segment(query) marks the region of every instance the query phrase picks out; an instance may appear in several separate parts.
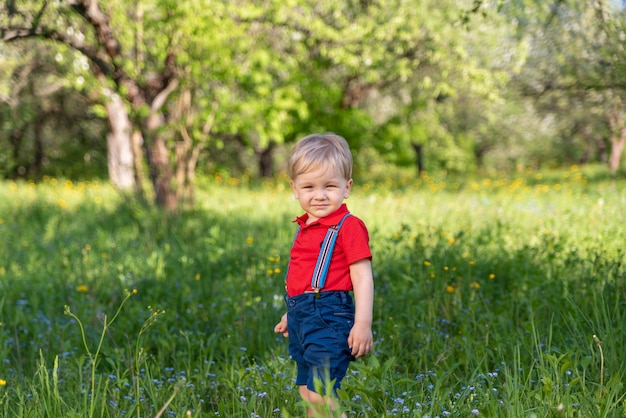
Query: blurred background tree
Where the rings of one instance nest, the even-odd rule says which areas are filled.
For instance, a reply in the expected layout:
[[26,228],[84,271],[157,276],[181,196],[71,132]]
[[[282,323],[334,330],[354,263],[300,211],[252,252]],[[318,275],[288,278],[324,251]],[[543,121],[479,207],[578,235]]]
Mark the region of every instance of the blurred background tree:
[[624,22],[624,5],[615,1],[579,0],[469,1],[453,0],[332,0],[314,3],[302,0],[252,2],[243,0],[217,1],[122,0],[6,1],[0,6],[0,79],[0,176],[36,180],[46,175],[80,179],[107,176],[119,189],[129,189],[171,211],[192,202],[195,173],[219,172],[234,176],[269,177],[284,169],[285,154],[295,139],[312,131],[334,131],[347,137],[354,151],[358,170],[373,173],[395,167],[415,167],[416,176],[427,170],[464,174],[602,162],[617,174],[626,137]]

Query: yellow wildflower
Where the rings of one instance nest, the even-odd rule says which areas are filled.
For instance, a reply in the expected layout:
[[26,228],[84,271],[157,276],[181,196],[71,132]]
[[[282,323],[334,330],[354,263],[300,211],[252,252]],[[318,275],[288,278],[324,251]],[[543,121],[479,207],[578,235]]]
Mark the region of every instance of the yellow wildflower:
[[83,284],[81,285],[76,286],[76,290],[81,293],[86,293],[88,290],[88,286]]
[[7,384],[6,380],[2,379],[0,379],[0,386],[5,386]]
[[448,243],[451,244],[453,244],[455,242],[455,238],[453,237],[449,237],[448,239]]
[[431,263],[428,261],[424,261],[423,265],[427,267],[431,266]]
[[195,276],[195,280],[200,280],[201,276],[198,272]]
[[279,274],[281,272],[280,268],[275,268],[274,271],[275,274]]
[[495,279],[495,274],[491,273],[490,275],[489,273],[489,279],[491,280]]
[[476,289],[480,289],[480,283],[476,282],[472,282],[470,285],[471,288]]
[[250,243],[251,245],[254,241],[253,237],[248,236],[246,239],[246,243],[250,245]]
[[455,293],[455,288],[451,285],[446,285],[445,290],[448,293]]

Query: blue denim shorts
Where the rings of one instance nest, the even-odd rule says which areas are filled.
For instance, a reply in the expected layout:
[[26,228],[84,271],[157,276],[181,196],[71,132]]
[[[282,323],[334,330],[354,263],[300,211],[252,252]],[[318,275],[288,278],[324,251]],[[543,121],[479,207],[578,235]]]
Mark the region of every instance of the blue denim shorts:
[[350,361],[355,360],[348,345],[348,337],[354,322],[354,305],[352,297],[348,292],[340,291],[331,291],[318,294],[308,293],[286,298],[288,310],[289,353],[297,365],[296,385],[306,385],[309,390],[316,391],[315,383],[316,377],[321,383],[325,391],[326,383],[334,381],[333,392],[340,388],[341,380],[345,377]]

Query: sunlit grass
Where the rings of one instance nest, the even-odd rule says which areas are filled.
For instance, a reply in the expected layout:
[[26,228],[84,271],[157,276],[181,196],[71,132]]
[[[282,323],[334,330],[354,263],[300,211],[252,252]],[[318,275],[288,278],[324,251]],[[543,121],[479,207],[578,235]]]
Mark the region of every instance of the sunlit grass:
[[[301,211],[284,178],[261,182],[223,177],[199,181],[196,208],[171,217],[131,200],[102,183],[83,183],[47,178],[41,184],[0,182],[0,413],[4,416],[302,416],[303,409],[293,385],[294,371],[284,339],[271,331],[283,311],[284,271],[294,230],[291,222]],[[374,355],[353,364],[339,397],[349,416],[563,417],[622,416],[626,413],[624,394],[625,304],[626,182],[573,166],[566,170],[539,173],[524,169],[510,177],[454,178],[441,173],[356,181],[348,208],[366,221],[371,235],[376,286]]]

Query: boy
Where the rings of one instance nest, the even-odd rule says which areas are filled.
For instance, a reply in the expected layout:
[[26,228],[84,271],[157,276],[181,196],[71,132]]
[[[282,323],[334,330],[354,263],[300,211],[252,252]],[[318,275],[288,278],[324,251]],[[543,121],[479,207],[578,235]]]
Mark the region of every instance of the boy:
[[[347,207],[343,202],[349,196],[352,184],[352,156],[345,138],[332,133],[307,135],[297,143],[289,159],[288,172],[293,192],[305,213],[296,219],[298,230],[291,250],[286,282],[288,310],[273,330],[290,338],[289,351],[297,366],[297,383],[301,397],[311,405],[308,412],[309,417],[321,416],[324,404],[335,410],[332,399],[316,392],[315,380],[334,383],[333,393],[339,388],[350,361],[368,354],[372,351],[373,338],[371,329],[374,291],[368,231],[361,220],[349,214]],[[330,228],[338,225],[335,247],[326,252],[329,263],[326,274],[318,273],[316,266],[324,256],[321,247],[329,248],[325,237]],[[356,308],[348,291],[353,291]]]

